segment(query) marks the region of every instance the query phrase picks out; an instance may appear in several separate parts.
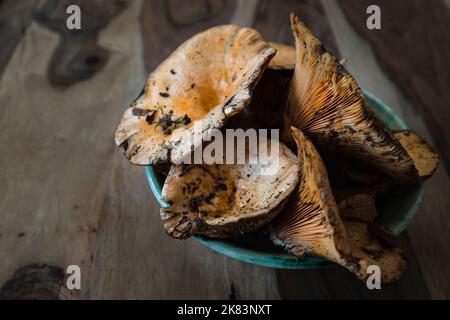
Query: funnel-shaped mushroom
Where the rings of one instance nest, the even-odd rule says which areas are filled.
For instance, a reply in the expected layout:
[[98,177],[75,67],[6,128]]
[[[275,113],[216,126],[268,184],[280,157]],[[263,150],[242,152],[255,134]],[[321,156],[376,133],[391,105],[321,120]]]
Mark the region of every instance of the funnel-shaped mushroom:
[[412,159],[415,166],[421,178],[424,179],[431,177],[435,171],[438,165],[439,161],[439,157],[437,153],[432,146],[429,145],[421,136],[414,132],[409,130],[404,130],[400,131],[394,132],[394,136],[396,137],[408,154]]
[[300,170],[300,183],[296,191],[280,214],[274,221],[271,237],[275,244],[282,246],[291,253],[299,257],[309,254],[317,255],[340,264],[348,269],[361,279],[368,278],[367,267],[373,263],[381,268],[381,281],[387,283],[398,279],[406,264],[400,253],[394,249],[387,249],[381,246],[380,242],[368,235],[367,224],[352,222],[343,222],[339,215],[337,206],[330,188],[327,173],[321,158],[314,146],[298,129],[292,127],[292,135],[297,145]]
[[275,243],[281,244],[293,254],[299,256],[306,254],[314,254],[325,257],[334,261],[338,261],[342,255],[349,255],[349,249],[345,227],[339,216],[338,210],[329,183],[326,169],[319,154],[309,139],[305,137],[301,131],[292,127],[292,135],[297,145],[298,159],[300,170],[300,180],[298,188],[291,198],[286,207],[275,222],[275,231],[272,236]]
[[296,63],[288,100],[288,106],[285,114],[284,139],[289,138],[291,125],[300,129],[317,144],[326,149],[354,156],[370,163],[379,168],[391,177],[401,182],[414,182],[419,180],[419,175],[413,164],[411,159],[383,122],[377,118],[367,105],[364,97],[354,78],[342,67],[334,56],[325,50],[320,42],[298,18],[295,14],[291,14],[291,22],[296,44]]
[[[228,237],[258,230],[274,218],[284,205],[287,198],[296,187],[298,180],[298,166],[296,156],[283,144],[273,143],[268,140],[268,153],[252,153],[247,147],[246,151],[248,159],[244,164],[173,165],[166,179],[162,192],[162,199],[171,206],[161,209],[161,218],[168,234],[174,238],[185,239],[195,234],[200,234],[215,237]],[[277,145],[279,149],[278,156],[272,152]]]
[[[202,135],[207,136],[212,128],[221,128],[227,119],[240,111],[250,103],[252,92],[269,61],[276,51],[260,38],[258,31],[248,28],[241,28],[235,25],[225,25],[212,28],[196,35],[183,44],[163,62],[149,77],[143,94],[125,112],[115,135],[116,144],[122,147],[125,155],[133,164],[144,165],[169,162],[169,156],[177,155],[173,162],[177,163],[191,150],[192,138],[194,134],[194,123],[198,121]],[[193,148],[198,147],[198,143],[194,142]]]

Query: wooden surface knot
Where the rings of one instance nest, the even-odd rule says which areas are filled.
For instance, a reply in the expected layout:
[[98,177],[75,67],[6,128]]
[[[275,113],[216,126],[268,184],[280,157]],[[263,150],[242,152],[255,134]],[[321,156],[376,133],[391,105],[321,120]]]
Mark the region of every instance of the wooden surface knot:
[[[119,14],[129,6],[130,0],[116,0],[114,1],[102,0],[91,1],[87,0],[65,1],[48,0],[38,7],[34,15],[35,20],[42,25],[58,33],[61,37],[60,43],[53,53],[48,70],[48,76],[51,84],[57,87],[67,87],[83,80],[89,79],[106,65],[110,57],[110,51],[98,45],[98,33],[107,26]],[[69,16],[66,12],[66,8],[70,5],[79,5],[81,14],[81,29],[70,30],[66,25],[66,21]]]
[[32,264],[20,268],[15,271],[13,275],[0,289],[0,300],[62,300],[67,299],[70,294],[64,283],[64,278],[65,276],[62,268],[51,266],[44,264]]

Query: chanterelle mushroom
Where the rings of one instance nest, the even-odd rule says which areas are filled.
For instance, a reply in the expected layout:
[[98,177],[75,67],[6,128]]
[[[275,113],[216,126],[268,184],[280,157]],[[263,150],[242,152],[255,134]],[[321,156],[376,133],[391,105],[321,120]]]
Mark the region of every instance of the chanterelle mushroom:
[[[250,28],[241,28],[235,25],[225,25],[212,28],[196,35],[184,43],[161,64],[149,77],[143,95],[126,110],[115,134],[116,144],[122,147],[126,156],[133,164],[144,165],[168,162],[170,153],[177,156],[176,163],[182,159],[190,149],[192,141],[194,123],[199,121],[202,134],[207,135],[209,130],[222,127],[226,119],[239,112],[250,102],[253,89],[270,60],[276,51],[263,41],[258,32]],[[194,148],[199,146],[194,144]]]
[[285,113],[284,138],[290,138],[290,125],[300,129],[317,144],[324,148],[357,157],[374,165],[399,182],[415,182],[421,179],[414,165],[412,159],[382,121],[368,107],[363,94],[355,80],[340,64],[333,55],[326,51],[320,42],[298,18],[295,14],[291,14],[291,22],[296,44],[296,63],[288,100],[287,112]]
[[[287,198],[296,187],[298,180],[298,167],[296,157],[287,147],[280,143],[272,146],[279,145],[279,157],[273,157],[269,155],[253,154],[247,150],[249,157],[245,164],[178,165],[173,165],[166,179],[162,192],[162,199],[171,205],[167,208],[161,208],[161,218],[168,234],[174,238],[184,239],[196,234],[201,234],[213,237],[227,237],[239,235],[245,232],[256,231],[271,221],[283,206]],[[268,148],[272,148],[271,141]]]
[[378,265],[381,270],[381,281],[387,283],[398,279],[405,268],[406,264],[401,254],[395,249],[384,248],[378,240],[370,236],[367,231],[367,224],[349,221],[344,223],[339,216],[338,209],[329,184],[327,172],[319,154],[309,139],[304,136],[300,130],[292,127],[292,134],[298,149],[298,159],[300,170],[300,182],[298,188],[280,214],[274,220],[271,238],[274,243],[282,246],[291,253],[299,257],[309,254],[317,255],[340,264],[354,273],[358,278],[363,279],[368,277],[367,269],[368,265]]

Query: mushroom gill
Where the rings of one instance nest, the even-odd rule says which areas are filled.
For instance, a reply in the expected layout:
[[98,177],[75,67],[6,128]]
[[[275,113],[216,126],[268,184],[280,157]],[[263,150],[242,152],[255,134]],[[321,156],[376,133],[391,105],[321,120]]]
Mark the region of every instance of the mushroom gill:
[[400,252],[396,249],[387,248],[377,239],[369,234],[367,228],[368,224],[358,222],[341,220],[336,203],[333,196],[325,167],[319,154],[309,139],[299,130],[292,126],[292,135],[297,145],[300,170],[300,184],[286,206],[276,218],[272,225],[271,238],[274,243],[281,246],[294,255],[300,257],[310,254],[320,256],[337,263],[348,269],[361,279],[366,279],[369,275],[367,266],[376,265],[381,269],[381,283],[388,283],[398,279],[406,267],[406,263]]
[[292,135],[297,145],[298,159],[300,170],[300,181],[297,189],[283,211],[275,221],[272,237],[275,243],[281,244],[290,252],[297,256],[301,256],[305,254],[315,254],[336,261],[340,261],[342,255],[347,256],[350,252],[345,228],[338,211],[330,186],[326,169],[319,154],[309,139],[297,128],[291,127]]
[[284,119],[284,129],[283,140],[289,142],[291,125],[296,127],[303,131],[312,141],[325,149],[338,152],[356,157],[377,167],[399,182],[411,183],[419,180],[419,175],[410,157],[383,122],[372,112],[366,102],[363,94],[355,80],[343,67],[334,56],[325,50],[321,43],[299,19],[295,14],[291,14],[291,25],[295,37],[296,55],[296,63],[288,99],[288,104]]

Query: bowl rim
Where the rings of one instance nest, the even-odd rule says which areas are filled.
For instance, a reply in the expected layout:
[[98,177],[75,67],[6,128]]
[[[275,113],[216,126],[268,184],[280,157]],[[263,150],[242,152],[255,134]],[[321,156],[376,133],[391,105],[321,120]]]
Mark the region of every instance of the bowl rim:
[[[335,264],[319,256],[309,256],[298,258],[288,253],[272,253],[259,251],[251,248],[245,248],[225,239],[215,239],[204,236],[197,235],[192,237],[204,245],[217,252],[240,261],[267,267],[282,269],[308,269],[322,267]],[[419,183],[418,188],[417,196],[414,202],[402,219],[394,225],[390,225],[389,228],[396,237],[401,234],[406,228],[419,208],[424,191],[423,186]],[[392,118],[393,121],[398,129],[408,129],[406,123],[398,116],[396,112],[380,99],[368,91],[363,89],[363,92],[368,101],[369,106],[375,104],[379,106],[383,114]],[[168,207],[168,204],[161,200],[162,185],[158,176],[162,176],[151,166],[146,166],[145,170],[148,183],[153,194],[161,207]],[[376,114],[380,117],[380,110],[377,111]]]

